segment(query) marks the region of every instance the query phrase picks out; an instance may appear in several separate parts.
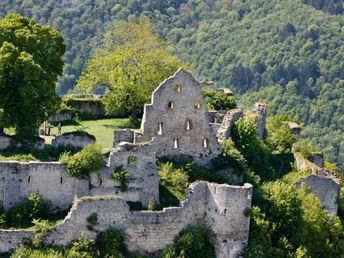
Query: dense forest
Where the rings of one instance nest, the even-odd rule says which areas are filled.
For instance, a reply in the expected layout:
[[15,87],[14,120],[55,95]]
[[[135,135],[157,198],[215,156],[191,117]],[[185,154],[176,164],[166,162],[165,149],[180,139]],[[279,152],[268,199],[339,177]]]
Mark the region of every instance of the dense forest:
[[238,95],[240,107],[250,107],[257,100],[268,102],[270,112],[274,114],[282,113],[287,114],[297,119],[305,125],[303,136],[320,146],[330,160],[336,162],[343,171],[344,167],[344,46],[344,28],[343,3],[339,0],[274,0],[270,1],[258,0],[204,0],[155,1],[149,0],[72,0],[68,1],[24,0],[17,1],[3,0],[0,4],[0,18],[9,13],[15,11],[25,16],[34,18],[39,23],[51,25],[62,33],[65,39],[67,50],[65,58],[66,63],[63,75],[58,84],[59,93],[64,94],[73,88],[94,49],[101,44],[102,35],[108,25],[117,20],[130,20],[142,14],[150,18],[161,36],[168,39],[175,44],[177,56],[201,79],[214,81],[217,86],[230,88]]

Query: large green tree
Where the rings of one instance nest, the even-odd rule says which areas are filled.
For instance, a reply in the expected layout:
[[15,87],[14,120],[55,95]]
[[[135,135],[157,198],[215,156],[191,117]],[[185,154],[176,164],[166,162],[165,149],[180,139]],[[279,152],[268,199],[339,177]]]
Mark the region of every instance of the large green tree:
[[25,18],[17,14],[11,14],[0,20],[0,107],[3,111],[2,120],[2,125],[11,127],[15,127],[17,136],[22,137],[29,137],[37,134],[37,126],[45,120],[56,111],[59,102],[59,98],[55,92],[55,86],[58,76],[62,74],[63,66],[63,62],[62,58],[65,52],[65,46],[62,37],[57,31],[50,27],[42,26],[36,23],[31,19]]
[[175,57],[171,55],[171,48],[166,41],[160,39],[154,31],[150,22],[147,18],[142,17],[130,22],[117,22],[108,28],[104,36],[103,47],[97,51],[94,57],[90,61],[85,72],[80,78],[77,85],[80,91],[92,91],[96,86],[105,85],[108,91],[108,96],[104,99],[107,111],[111,113],[116,111],[123,110],[130,112],[133,120],[137,118],[138,111],[142,110],[143,104],[149,102],[152,91],[166,78],[173,74],[182,64]]

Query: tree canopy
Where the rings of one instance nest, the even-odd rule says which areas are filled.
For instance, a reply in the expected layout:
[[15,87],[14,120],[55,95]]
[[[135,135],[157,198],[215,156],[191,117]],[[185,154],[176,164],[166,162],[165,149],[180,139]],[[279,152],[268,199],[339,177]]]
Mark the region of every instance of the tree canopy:
[[10,14],[6,18],[0,19],[0,107],[3,111],[1,124],[8,127],[15,127],[17,136],[31,136],[37,134],[37,126],[49,117],[58,108],[59,98],[55,92],[55,86],[58,76],[62,74],[63,64],[62,57],[65,51],[65,47],[62,36],[55,30],[50,27],[42,26],[36,23],[32,19],[24,18],[17,14]]
[[137,112],[142,110],[144,103],[149,103],[152,91],[166,78],[174,74],[181,65],[177,58],[170,54],[171,50],[167,42],[159,38],[153,30],[152,26],[147,18],[142,17],[130,22],[116,22],[110,26],[104,36],[103,47],[99,49],[94,57],[90,61],[85,72],[78,81],[77,87],[81,91],[91,91],[97,86],[106,86],[108,95],[104,100],[107,112],[114,112],[120,110],[131,112],[131,117],[135,120],[137,116]]

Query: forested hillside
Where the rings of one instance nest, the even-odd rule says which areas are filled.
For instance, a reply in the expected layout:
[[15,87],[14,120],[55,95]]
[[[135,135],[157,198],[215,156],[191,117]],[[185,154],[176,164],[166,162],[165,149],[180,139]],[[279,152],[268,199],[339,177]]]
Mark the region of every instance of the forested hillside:
[[331,160],[337,162],[344,170],[344,25],[343,2],[339,0],[318,1],[312,0],[231,0],[181,0],[177,1],[137,0],[71,0],[67,1],[39,0],[1,0],[0,5],[0,18],[13,11],[33,18],[39,23],[51,25],[63,34],[67,47],[66,62],[64,75],[58,86],[59,93],[64,93],[73,88],[76,80],[79,76],[94,48],[100,44],[102,34],[108,24],[115,20],[129,20],[143,14],[151,19],[160,35],[169,39],[176,45],[177,54],[183,62],[187,63],[202,79],[213,80],[219,87],[230,87],[240,97],[239,106],[248,107],[256,100],[267,101],[271,113],[285,113],[297,118],[306,125],[303,136],[320,145]]

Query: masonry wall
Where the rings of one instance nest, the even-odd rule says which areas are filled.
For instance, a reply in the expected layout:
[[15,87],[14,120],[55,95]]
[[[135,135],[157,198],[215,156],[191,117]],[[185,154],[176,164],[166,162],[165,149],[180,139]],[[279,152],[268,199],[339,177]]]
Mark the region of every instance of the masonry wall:
[[78,179],[69,175],[66,170],[64,165],[58,162],[0,162],[0,202],[2,202],[5,210],[7,210],[16,204],[25,200],[33,192],[39,193],[43,198],[51,201],[52,205],[53,211],[59,211],[64,210],[70,207],[73,201],[75,195],[80,196],[88,195],[88,180]]
[[[124,145],[120,146],[116,150],[110,153],[107,167],[98,173],[92,173],[90,179],[91,188],[90,193],[91,196],[111,196],[118,195],[122,196],[125,200],[137,202],[140,201],[144,207],[147,207],[149,203],[153,201],[157,204],[159,203],[159,177],[156,162],[156,153],[150,144],[143,144],[139,145],[129,144]],[[124,192],[120,190],[120,183],[112,178],[112,175],[114,168],[119,166],[123,166],[123,169],[129,173],[129,177],[128,190]]]
[[[244,216],[244,210],[251,207],[252,187],[249,183],[242,187],[238,186],[219,185],[214,183],[199,182],[191,185],[188,196],[180,207],[166,208],[162,211],[147,211],[129,212],[129,208],[122,198],[108,197],[109,198],[99,197],[91,198],[87,197],[77,200],[71,211],[62,223],[49,232],[46,239],[46,243],[58,245],[68,245],[71,241],[80,237],[92,238],[96,237],[96,231],[102,231],[110,227],[112,227],[124,230],[126,237],[126,244],[131,251],[138,251],[151,254],[157,252],[173,242],[174,237],[187,225],[196,223],[197,219],[205,217],[208,225],[211,230],[215,235],[217,257],[235,257],[240,254],[248,239],[249,231],[249,218]],[[97,213],[98,217],[98,223],[94,231],[88,231],[86,219],[93,213]]]
[[209,124],[210,120],[206,111],[205,101],[201,92],[202,88],[200,83],[193,78],[191,74],[181,68],[176,74],[163,82],[152,94],[152,103],[144,106],[144,114],[141,126],[143,137],[139,140],[144,141],[150,141],[153,137],[157,137],[157,155],[162,155],[173,156],[181,154],[192,155],[200,162],[209,160],[217,155],[221,152],[221,148],[217,141],[214,130]]

